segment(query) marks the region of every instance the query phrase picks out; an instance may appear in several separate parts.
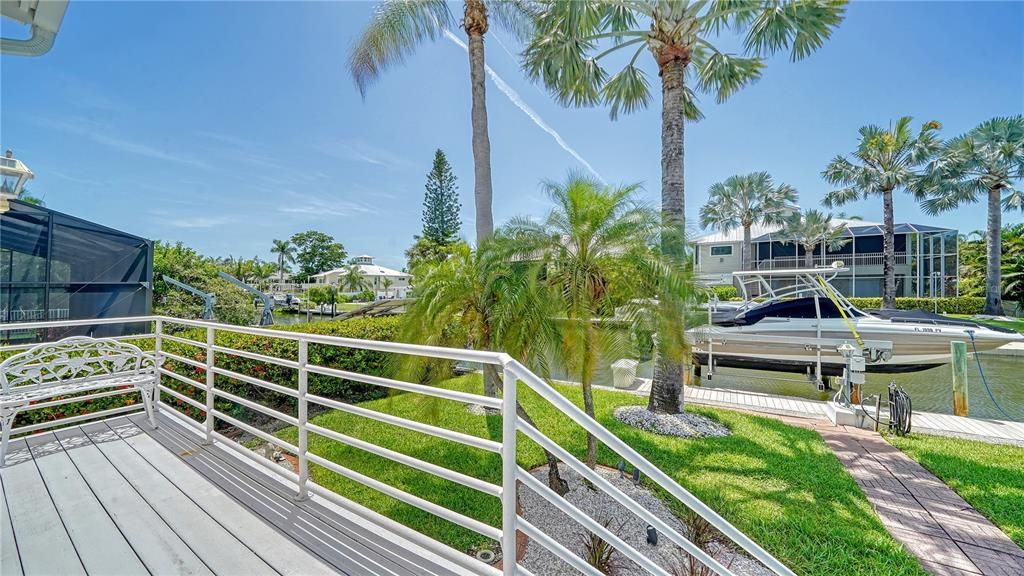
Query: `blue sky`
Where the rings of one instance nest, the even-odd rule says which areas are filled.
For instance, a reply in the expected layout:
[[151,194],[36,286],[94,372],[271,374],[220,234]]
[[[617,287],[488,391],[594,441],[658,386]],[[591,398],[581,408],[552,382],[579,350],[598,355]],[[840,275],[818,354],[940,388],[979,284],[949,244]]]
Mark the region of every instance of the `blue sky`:
[[[392,69],[361,99],[346,69],[348,49],[370,17],[373,3],[98,3],[72,0],[54,49],[39,59],[3,57],[0,61],[0,147],[10,148],[38,174],[30,188],[53,208],[153,239],[182,240],[208,254],[269,257],[270,240],[308,229],[324,230],[343,242],[351,254],[371,253],[383,264],[401,268],[403,252],[419,229],[424,177],[437,147],[445,149],[459,178],[466,236],[472,237],[472,165],[467,57],[448,39],[425,45],[403,65]],[[953,136],[992,116],[1024,113],[1024,3],[855,2],[831,41],[806,61],[791,64],[786,56],[771,59],[761,80],[720,105],[704,98],[705,121],[686,126],[687,212],[695,216],[710,184],[736,173],[765,170],[799,190],[803,207],[817,206],[828,187],[819,174],[832,156],[853,150],[859,125],[885,123],[903,115],[942,122],[944,136]],[[498,34],[487,41],[488,63],[535,115],[608,182],[643,182],[646,199],[656,205],[660,192],[660,106],[611,121],[605,109],[564,109],[523,77],[513,56],[519,49],[509,36]],[[490,82],[488,88],[496,223],[518,214],[544,214],[549,205],[537,185],[543,179],[559,179],[582,164]],[[910,197],[897,199],[897,221],[933,222],[967,231],[985,226],[982,205],[936,218],[923,217]],[[880,201],[868,201],[844,208],[867,219],[880,219]]]

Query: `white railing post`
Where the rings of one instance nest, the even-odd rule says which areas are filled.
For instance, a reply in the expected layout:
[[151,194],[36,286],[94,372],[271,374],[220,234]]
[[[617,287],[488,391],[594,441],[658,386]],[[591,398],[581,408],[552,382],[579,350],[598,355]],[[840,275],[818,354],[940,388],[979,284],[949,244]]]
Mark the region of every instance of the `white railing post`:
[[158,318],[155,321],[155,338],[154,351],[155,355],[159,358],[161,354],[162,350],[162,341],[163,323],[162,319]]
[[206,403],[205,438],[204,443],[208,445],[213,443],[214,421],[214,388],[215,384],[214,361],[215,330],[212,326],[207,328],[206,365]]
[[518,524],[517,507],[517,474],[518,466],[516,458],[517,410],[517,378],[508,365],[503,367],[502,442],[502,536],[503,576],[513,576],[517,574],[517,555],[516,536]]
[[297,500],[304,500],[308,498],[308,489],[307,485],[309,476],[308,459],[308,432],[307,428],[308,412],[307,394],[308,390],[308,372],[306,368],[308,361],[308,340],[300,339],[298,343],[298,444],[299,451],[297,455],[299,466],[299,471]]

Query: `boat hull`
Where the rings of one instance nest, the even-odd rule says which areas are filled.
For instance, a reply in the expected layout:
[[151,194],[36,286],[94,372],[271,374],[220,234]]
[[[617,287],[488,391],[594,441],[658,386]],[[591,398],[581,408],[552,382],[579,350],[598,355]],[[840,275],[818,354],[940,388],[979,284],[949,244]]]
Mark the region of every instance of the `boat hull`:
[[[787,372],[814,373],[818,360],[818,353],[814,343],[818,338],[845,340],[856,347],[857,343],[845,319],[822,319],[820,335],[816,319],[765,318],[756,324],[747,326],[717,326],[697,328],[689,331],[696,363],[706,366],[711,356],[716,366],[737,367]],[[967,329],[974,330],[975,345],[978,352],[990,351],[1012,341],[1021,341],[1022,335],[993,330],[983,326],[912,324],[868,316],[855,319],[854,326],[862,340],[892,342],[892,355],[887,359],[868,360],[866,371],[874,373],[896,373],[926,370],[947,363],[951,354],[950,343],[956,341],[971,342]],[[846,360],[833,347],[821,349],[822,375],[841,375]],[[730,339],[735,335],[797,338],[806,341],[807,345],[777,344],[766,338],[762,341],[747,339]]]

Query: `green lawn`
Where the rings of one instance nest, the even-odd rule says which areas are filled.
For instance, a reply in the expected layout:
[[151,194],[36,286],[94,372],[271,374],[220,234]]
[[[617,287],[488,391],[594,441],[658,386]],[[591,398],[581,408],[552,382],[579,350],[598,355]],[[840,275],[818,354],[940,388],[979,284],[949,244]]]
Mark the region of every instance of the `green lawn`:
[[1003,320],[981,319],[977,319],[971,315],[953,314],[947,314],[947,316],[971,320],[975,320],[982,323],[1012,329],[1022,333],[1024,333],[1024,319]]
[[[923,574],[916,561],[888,535],[857,486],[817,433],[773,420],[724,410],[692,408],[729,426],[734,433],[727,438],[690,440],[660,437],[621,425],[611,415],[616,406],[642,403],[642,399],[630,394],[599,390],[594,392],[600,421],[654,463],[795,570],[804,575],[896,575]],[[312,451],[340,464],[487,523],[500,527],[499,500],[312,434],[309,443]],[[499,456],[339,412],[328,412],[313,419],[315,423],[500,485]],[[483,542],[480,536],[316,466],[311,472],[318,483],[461,550]],[[460,403],[403,394],[365,403],[361,406],[479,436],[500,440],[500,416],[471,416]],[[542,431],[582,458],[586,443],[581,430],[531,391],[521,389],[521,400]],[[520,435],[519,463],[528,469],[545,463],[541,449]],[[481,393],[480,377],[472,375],[445,382],[446,387]],[[579,405],[582,401],[578,387],[564,386],[559,389]],[[599,460],[613,467],[619,459],[603,448]],[[295,442],[296,430],[288,429],[281,436]]]
[[1004,445],[996,445],[953,438],[912,434],[906,437],[889,436],[889,441],[909,455],[945,482],[962,497],[1006,533],[1019,545],[1024,547],[1024,448]]

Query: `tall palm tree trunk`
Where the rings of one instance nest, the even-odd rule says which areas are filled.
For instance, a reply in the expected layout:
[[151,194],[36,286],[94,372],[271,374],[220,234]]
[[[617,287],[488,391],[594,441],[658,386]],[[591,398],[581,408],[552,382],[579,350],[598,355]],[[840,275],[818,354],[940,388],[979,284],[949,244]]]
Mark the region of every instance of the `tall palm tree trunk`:
[[805,251],[804,260],[804,264],[805,268],[814,268],[814,248],[816,244],[809,244],[803,246]]
[[1004,311],[1001,296],[1002,292],[1001,277],[1001,215],[1002,211],[1001,200],[1001,189],[993,188],[988,191],[987,246],[986,295],[985,314],[996,315],[1003,315]]
[[[662,86],[662,216],[668,230],[662,233],[662,253],[672,258],[682,258],[684,254],[684,225],[685,211],[684,188],[684,73],[686,65],[686,60],[674,58],[661,66]],[[651,411],[675,414],[683,411],[683,366],[681,362],[672,359],[672,355],[660,351],[655,367],[648,407]],[[659,342],[667,342],[666,337]]]
[[[595,408],[592,390],[592,382],[596,360],[593,351],[593,335],[588,333],[584,352],[584,356],[582,365],[583,369],[581,376],[582,392],[585,413],[592,418],[596,418]],[[597,441],[594,435],[589,432],[587,434],[587,446],[586,465],[592,469],[596,468],[597,446]]]
[[279,272],[279,283],[283,283],[283,270],[284,258],[283,254],[279,254],[278,262]]
[[492,198],[492,187],[485,83],[486,83],[484,48],[483,39],[488,27],[487,12],[483,0],[467,0],[465,4],[465,29],[468,35],[468,52],[470,68],[472,103],[471,119],[472,123],[472,143],[474,162],[474,186],[476,221],[476,239],[478,245],[493,233]]
[[883,244],[883,294],[882,309],[895,309],[896,285],[895,279],[894,220],[894,214],[892,190],[883,190],[884,225]]
[[749,224],[744,224],[743,229],[743,244],[742,249],[743,251],[741,265],[743,271],[752,270],[753,268],[752,242],[751,233],[751,228]]

